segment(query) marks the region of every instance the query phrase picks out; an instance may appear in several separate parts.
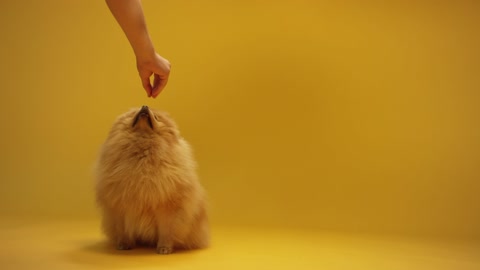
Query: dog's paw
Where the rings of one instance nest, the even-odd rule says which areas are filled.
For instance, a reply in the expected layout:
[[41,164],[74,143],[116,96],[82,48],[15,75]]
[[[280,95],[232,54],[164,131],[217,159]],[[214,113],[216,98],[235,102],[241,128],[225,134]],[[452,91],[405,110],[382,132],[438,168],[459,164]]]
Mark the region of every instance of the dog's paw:
[[119,250],[129,250],[133,248],[133,246],[129,244],[122,242],[121,242],[117,244],[116,249]]
[[171,254],[173,252],[173,248],[172,247],[168,247],[162,246],[161,247],[157,247],[156,251],[158,254],[162,254],[166,255],[167,254]]

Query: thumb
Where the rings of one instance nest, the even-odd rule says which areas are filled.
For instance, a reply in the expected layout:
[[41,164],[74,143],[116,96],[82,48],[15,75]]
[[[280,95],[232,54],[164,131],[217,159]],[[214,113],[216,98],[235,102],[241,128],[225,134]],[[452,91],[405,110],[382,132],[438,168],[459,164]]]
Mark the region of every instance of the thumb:
[[160,94],[165,87],[168,81],[168,76],[167,78],[163,78],[157,74],[155,74],[154,77],[154,84],[152,90],[152,97],[155,98]]

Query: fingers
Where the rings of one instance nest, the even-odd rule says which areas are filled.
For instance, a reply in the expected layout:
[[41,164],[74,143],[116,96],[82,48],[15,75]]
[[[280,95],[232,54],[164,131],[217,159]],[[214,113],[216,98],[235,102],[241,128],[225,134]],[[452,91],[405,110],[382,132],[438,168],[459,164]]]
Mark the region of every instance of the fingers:
[[153,85],[151,93],[151,95],[154,99],[155,98],[160,94],[165,87],[168,81],[168,77],[164,78],[161,78],[160,75],[156,74],[154,74],[154,78]]
[[[156,53],[154,59],[141,59],[137,58],[137,67],[142,83],[142,85],[146,92],[148,97],[156,98],[160,94],[167,84],[171,67],[170,63],[159,55]],[[150,78],[153,74],[153,82],[151,82]]]
[[168,81],[168,77],[166,78],[162,78],[157,74],[152,74],[154,75],[153,80],[153,86],[150,81],[150,77],[145,77],[141,78],[143,87],[147,93],[147,96],[150,97],[156,98],[162,91],[165,87]]

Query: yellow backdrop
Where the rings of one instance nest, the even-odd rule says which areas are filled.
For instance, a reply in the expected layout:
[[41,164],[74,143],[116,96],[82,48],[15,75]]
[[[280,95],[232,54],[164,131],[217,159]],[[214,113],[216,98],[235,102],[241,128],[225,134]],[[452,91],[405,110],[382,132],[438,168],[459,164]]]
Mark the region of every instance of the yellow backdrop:
[[166,90],[155,100],[147,99],[137,76],[133,54],[125,37],[102,1],[48,1],[1,1],[0,6],[0,150],[0,213],[4,216],[23,216],[96,218],[91,169],[97,152],[116,116],[131,107],[146,105],[169,111],[195,149],[201,178],[209,193],[212,206],[211,213],[214,224],[285,227],[469,238],[480,238],[480,106],[480,65],[479,4],[474,1],[438,1],[427,5],[412,1],[327,3],[332,1],[211,1],[144,0],[144,7],[150,31],[159,53],[172,62],[172,74]]

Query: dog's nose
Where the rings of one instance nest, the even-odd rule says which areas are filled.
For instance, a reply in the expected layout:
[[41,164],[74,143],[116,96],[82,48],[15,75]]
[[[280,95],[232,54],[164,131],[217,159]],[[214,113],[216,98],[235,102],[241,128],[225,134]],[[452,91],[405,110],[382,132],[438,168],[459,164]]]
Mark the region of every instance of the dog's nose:
[[140,109],[140,113],[148,114],[149,110],[148,106],[144,106],[146,105],[142,106],[141,111]]

